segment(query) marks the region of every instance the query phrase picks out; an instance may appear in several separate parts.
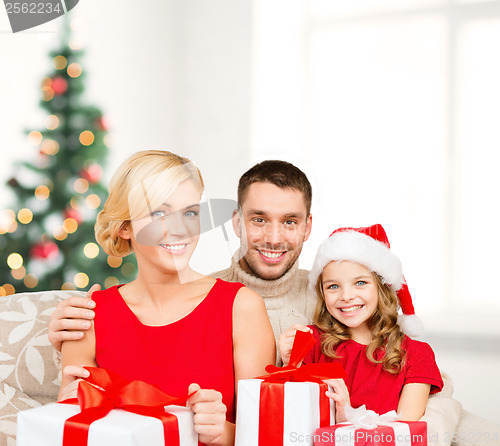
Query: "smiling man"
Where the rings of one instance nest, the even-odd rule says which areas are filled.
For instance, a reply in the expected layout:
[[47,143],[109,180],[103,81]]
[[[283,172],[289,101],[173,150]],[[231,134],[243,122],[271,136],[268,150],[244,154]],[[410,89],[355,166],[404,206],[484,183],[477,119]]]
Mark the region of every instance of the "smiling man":
[[317,301],[317,297],[309,293],[307,287],[307,271],[298,268],[298,260],[303,244],[309,237],[312,225],[312,217],[310,211],[312,196],[312,189],[306,175],[295,166],[287,162],[278,160],[266,160],[254,166],[241,176],[238,187],[238,210],[233,213],[233,227],[236,234],[240,239],[240,248],[234,256],[230,267],[213,275],[228,281],[241,282],[261,295],[264,300],[276,339],[281,333],[294,324],[306,324],[312,320]]
[[240,211],[235,213],[233,222],[235,232],[241,239],[242,248],[245,252],[245,256],[240,261],[242,268],[248,272],[267,280],[274,280],[280,278],[291,268],[298,258],[304,241],[308,238],[311,227],[311,215],[308,211],[303,192],[291,187],[281,188],[273,183],[256,182],[247,187],[240,202]]

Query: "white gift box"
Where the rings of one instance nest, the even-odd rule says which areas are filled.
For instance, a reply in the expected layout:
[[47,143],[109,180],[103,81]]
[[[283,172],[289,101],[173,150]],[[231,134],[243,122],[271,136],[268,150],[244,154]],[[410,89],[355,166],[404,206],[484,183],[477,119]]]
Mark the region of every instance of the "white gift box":
[[[89,427],[88,446],[108,446],[112,445],[127,446],[165,446],[163,427],[162,422],[156,418],[139,415],[119,409],[114,409],[103,418],[93,422]],[[17,446],[59,446],[63,444],[63,435],[65,420],[81,412],[78,405],[53,403],[40,407],[19,412],[17,422]],[[180,446],[198,446],[198,436],[194,429],[193,412],[185,407],[171,405],[165,410],[178,418]]]
[[[284,388],[283,446],[312,446],[314,433],[316,429],[320,427],[320,410],[319,406],[320,390],[318,383],[308,382],[287,382],[282,384]],[[260,399],[261,379],[239,380],[238,389],[238,396],[236,418],[236,433],[235,446],[259,446],[259,423]],[[329,425],[335,424],[335,408],[333,400],[329,400]],[[277,444],[273,446],[281,446]]]

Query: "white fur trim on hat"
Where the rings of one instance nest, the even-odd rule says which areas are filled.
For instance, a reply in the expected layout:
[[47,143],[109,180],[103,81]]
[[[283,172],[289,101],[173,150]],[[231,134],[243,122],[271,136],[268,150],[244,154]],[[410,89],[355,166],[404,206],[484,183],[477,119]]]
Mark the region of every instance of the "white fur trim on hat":
[[423,322],[414,314],[410,315],[400,314],[398,317],[398,323],[404,333],[408,336],[412,337],[416,337],[422,334],[424,330]]
[[391,286],[394,291],[398,291],[405,281],[403,276],[401,263],[398,257],[394,255],[384,243],[380,242],[369,236],[356,231],[347,231],[343,232],[336,232],[322,243],[319,248],[312,268],[309,274],[309,287],[314,290],[317,281],[325,266],[332,261],[350,261],[362,264],[371,271],[376,273],[382,277],[383,282]]

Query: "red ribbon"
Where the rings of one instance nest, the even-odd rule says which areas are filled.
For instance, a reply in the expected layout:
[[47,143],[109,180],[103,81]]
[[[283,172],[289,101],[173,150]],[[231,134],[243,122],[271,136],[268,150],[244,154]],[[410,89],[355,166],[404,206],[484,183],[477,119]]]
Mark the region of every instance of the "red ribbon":
[[78,403],[81,409],[80,413],[66,420],[64,427],[63,446],[87,446],[89,429],[91,423],[107,415],[112,409],[119,408],[134,413],[159,419],[163,422],[165,444],[178,446],[180,445],[178,424],[176,416],[165,412],[164,407],[172,404],[185,405],[187,398],[175,398],[164,393],[156,387],[141,381],[129,381],[114,372],[102,368],[92,367],[84,367],[90,372],[90,376],[80,383],[78,389],[77,401],[73,400],[63,401],[67,403]]
[[328,387],[322,380],[329,379],[345,378],[346,374],[342,366],[337,363],[307,364],[299,368],[298,366],[315,343],[314,336],[309,332],[297,331],[292,348],[289,364],[283,367],[277,367],[273,365],[266,366],[267,375],[257,377],[264,380],[261,384],[260,391],[259,416],[259,446],[277,446],[283,444],[284,430],[284,382],[314,382],[319,384],[319,402],[320,424],[313,429],[312,434],[315,428],[330,425],[330,404],[329,399],[325,394]]

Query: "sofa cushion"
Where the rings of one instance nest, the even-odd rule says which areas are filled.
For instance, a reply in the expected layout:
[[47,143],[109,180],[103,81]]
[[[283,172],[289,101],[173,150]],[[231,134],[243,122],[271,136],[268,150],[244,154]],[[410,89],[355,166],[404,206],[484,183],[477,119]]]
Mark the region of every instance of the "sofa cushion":
[[17,445],[16,444],[17,412],[40,406],[41,403],[31,398],[21,391],[12,387],[5,383],[0,383],[0,445],[13,446]]
[[56,364],[54,351],[48,339],[47,332],[50,316],[59,301],[71,296],[78,295],[84,296],[86,293],[75,291],[47,291],[45,292],[22,293],[0,298],[0,422],[6,425],[0,425],[0,444],[7,444],[8,432],[11,432],[16,420],[15,414],[20,410],[26,409],[35,405],[56,401],[60,383],[60,371]]

